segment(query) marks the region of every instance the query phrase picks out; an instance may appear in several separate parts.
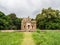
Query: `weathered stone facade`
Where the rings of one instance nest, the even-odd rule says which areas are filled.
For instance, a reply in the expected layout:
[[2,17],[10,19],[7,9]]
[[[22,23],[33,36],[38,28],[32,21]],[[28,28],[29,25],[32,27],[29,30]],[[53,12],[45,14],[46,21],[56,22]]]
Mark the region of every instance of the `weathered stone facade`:
[[22,22],[21,23],[21,30],[28,31],[36,31],[36,21],[31,20],[31,18],[27,17],[29,18],[23,18]]

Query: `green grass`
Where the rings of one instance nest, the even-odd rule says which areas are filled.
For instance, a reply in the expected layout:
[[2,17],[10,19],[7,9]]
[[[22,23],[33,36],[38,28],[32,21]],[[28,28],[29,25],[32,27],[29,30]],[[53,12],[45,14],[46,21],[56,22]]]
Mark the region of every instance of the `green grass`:
[[60,45],[60,31],[53,31],[49,30],[45,31],[41,31],[37,30],[39,31],[33,33],[33,35],[32,35],[34,40],[36,44],[37,45]]
[[0,45],[21,45],[21,43],[23,40],[22,41],[23,37],[23,33],[21,32],[0,32]]

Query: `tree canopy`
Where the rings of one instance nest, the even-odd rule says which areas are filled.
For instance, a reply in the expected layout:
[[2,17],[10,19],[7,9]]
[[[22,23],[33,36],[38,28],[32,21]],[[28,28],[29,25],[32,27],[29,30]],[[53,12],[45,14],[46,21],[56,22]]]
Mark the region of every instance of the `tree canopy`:
[[37,24],[37,28],[42,29],[51,29],[55,30],[56,29],[60,29],[60,11],[58,10],[52,9],[50,6],[48,9],[44,9],[43,7],[41,14],[40,12],[36,17]]
[[[58,10],[53,9],[50,7],[47,9],[43,8],[41,13],[37,14],[36,18],[37,24],[37,28],[42,29],[46,29],[51,30],[49,29],[57,30],[55,29],[60,30],[60,11]],[[17,30],[21,29],[21,22],[22,18],[20,18],[16,17],[16,14],[15,13],[11,13],[7,15],[6,15],[2,12],[0,10],[0,30]],[[36,19],[31,19],[34,20]]]
[[16,30],[22,29],[21,28],[21,18],[17,18],[15,13],[13,13],[6,15],[2,12],[0,10],[0,30],[13,30],[11,29]]

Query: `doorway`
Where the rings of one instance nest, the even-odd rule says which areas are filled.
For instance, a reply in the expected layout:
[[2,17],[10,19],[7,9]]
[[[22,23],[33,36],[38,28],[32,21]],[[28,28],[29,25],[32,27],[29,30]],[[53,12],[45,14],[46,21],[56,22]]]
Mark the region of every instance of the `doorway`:
[[27,31],[30,31],[31,29],[31,23],[27,23],[26,25],[27,27]]
[[28,25],[28,29],[30,29],[30,25]]

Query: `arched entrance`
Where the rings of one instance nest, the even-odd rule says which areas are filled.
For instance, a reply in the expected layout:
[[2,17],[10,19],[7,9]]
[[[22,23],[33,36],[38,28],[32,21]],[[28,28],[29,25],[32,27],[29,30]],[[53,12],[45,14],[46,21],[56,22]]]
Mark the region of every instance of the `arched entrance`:
[[31,23],[27,23],[26,25],[27,27],[27,31],[30,31],[31,29]]
[[28,29],[30,29],[30,25],[28,25]]

